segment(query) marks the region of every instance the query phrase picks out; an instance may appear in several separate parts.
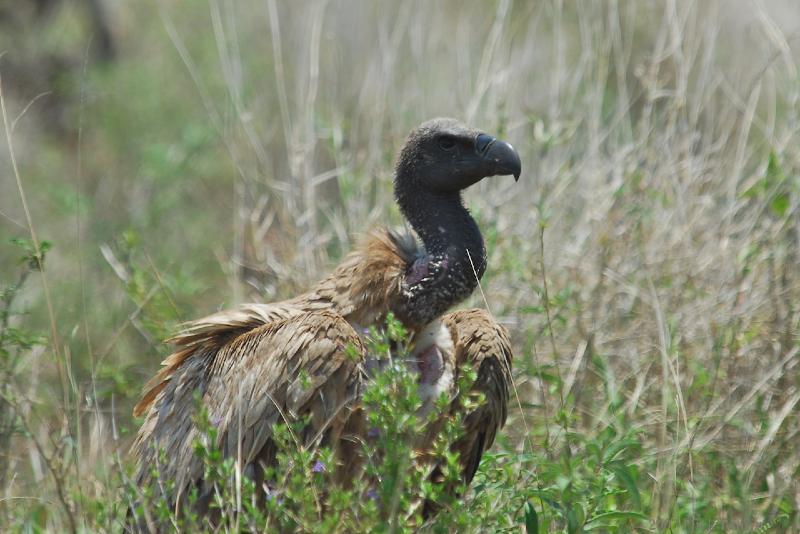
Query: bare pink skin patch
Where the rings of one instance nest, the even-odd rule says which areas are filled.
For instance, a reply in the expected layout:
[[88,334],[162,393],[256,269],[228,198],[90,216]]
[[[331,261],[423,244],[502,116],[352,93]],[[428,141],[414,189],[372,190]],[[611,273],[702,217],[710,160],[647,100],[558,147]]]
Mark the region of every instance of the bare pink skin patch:
[[435,384],[442,375],[444,368],[444,363],[442,354],[438,346],[434,344],[426,348],[418,354],[417,364],[420,372],[420,383],[425,384]]
[[414,261],[406,275],[406,283],[410,285],[416,284],[429,275],[428,262],[428,257],[422,257]]

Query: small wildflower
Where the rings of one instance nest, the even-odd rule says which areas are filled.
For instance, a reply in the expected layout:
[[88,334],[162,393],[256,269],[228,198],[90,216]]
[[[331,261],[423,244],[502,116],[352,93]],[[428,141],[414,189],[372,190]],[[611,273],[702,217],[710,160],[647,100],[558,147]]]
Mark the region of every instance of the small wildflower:
[[367,437],[371,439],[379,438],[380,434],[380,430],[376,427],[372,427],[368,429],[367,433]]
[[325,465],[322,461],[318,460],[317,460],[312,467],[311,471],[315,473],[319,473],[325,471],[326,469]]
[[376,501],[379,499],[379,495],[376,489],[374,488],[370,488],[367,492],[366,494],[367,498],[371,500]]

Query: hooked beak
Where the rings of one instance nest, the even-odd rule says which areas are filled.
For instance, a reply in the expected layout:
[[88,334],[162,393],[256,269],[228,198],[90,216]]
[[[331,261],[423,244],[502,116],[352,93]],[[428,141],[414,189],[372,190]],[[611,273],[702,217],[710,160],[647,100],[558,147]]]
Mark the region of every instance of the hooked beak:
[[504,141],[499,140],[486,134],[481,133],[477,136],[475,145],[477,151],[481,158],[489,164],[491,169],[491,175],[513,175],[517,182],[521,173],[521,161],[519,155],[512,145]]

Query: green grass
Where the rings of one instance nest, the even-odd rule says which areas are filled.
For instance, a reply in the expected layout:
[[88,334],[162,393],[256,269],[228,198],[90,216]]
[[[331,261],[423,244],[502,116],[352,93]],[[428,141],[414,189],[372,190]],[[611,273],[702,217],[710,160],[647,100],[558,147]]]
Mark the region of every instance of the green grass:
[[[800,17],[790,3],[710,2],[458,2],[306,3],[212,0],[207,3],[109,5],[120,54],[111,64],[83,63],[91,31],[76,3],[67,3],[38,25],[2,27],[0,72],[8,133],[0,138],[0,531],[119,531],[127,504],[128,448],[139,423],[130,414],[138,393],[169,348],[160,342],[178,323],[239,302],[290,297],[329,270],[365,229],[401,222],[390,195],[393,159],[410,127],[435,115],[453,115],[511,141],[522,154],[523,178],[486,180],[465,196],[487,239],[490,268],[468,306],[486,306],[513,334],[515,387],[506,425],[461,504],[427,529],[548,532],[800,532],[800,392],[800,159],[797,118]],[[11,63],[42,73],[56,54],[70,67],[26,85],[8,69]],[[298,500],[295,516],[309,529],[337,523]],[[344,518],[366,513],[357,498],[338,495],[332,505]],[[326,482],[301,475],[291,491]]]

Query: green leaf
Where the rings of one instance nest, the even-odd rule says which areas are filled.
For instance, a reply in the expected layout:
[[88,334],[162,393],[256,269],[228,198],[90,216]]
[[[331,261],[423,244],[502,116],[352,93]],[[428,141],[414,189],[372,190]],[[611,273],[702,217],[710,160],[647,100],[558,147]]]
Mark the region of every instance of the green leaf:
[[544,306],[540,305],[534,305],[532,306],[523,306],[519,308],[519,313],[530,314],[544,314],[545,310]]
[[770,154],[765,178],[767,188],[768,187],[782,183],[786,178],[782,170],[776,154],[773,150]]
[[616,477],[627,490],[636,508],[641,508],[641,497],[636,484],[636,473],[633,466],[626,465],[620,462],[614,462],[610,467]]
[[763,179],[757,182],[739,194],[739,198],[756,198],[763,189]]
[[769,156],[767,168],[763,176],[755,183],[739,194],[740,198],[757,198],[768,193],[774,188],[780,185],[786,181],[786,177],[781,167],[776,152],[772,151]]
[[637,447],[640,445],[639,441],[632,439],[624,439],[610,444],[608,448],[604,451],[603,460],[604,464],[616,459],[616,457],[630,447]]
[[527,502],[525,506],[525,522],[526,532],[529,534],[539,534],[539,529],[538,516],[532,503]]
[[790,198],[788,193],[784,192],[779,194],[774,198],[770,204],[770,209],[775,216],[779,217],[783,217],[786,213],[790,205]]
[[583,530],[585,514],[583,509],[580,503],[576,503],[571,507],[570,507],[567,513],[567,532],[570,534],[576,534]]
[[614,510],[597,514],[590,519],[584,526],[585,531],[609,526],[607,521],[623,520],[647,521],[649,517],[639,512]]

